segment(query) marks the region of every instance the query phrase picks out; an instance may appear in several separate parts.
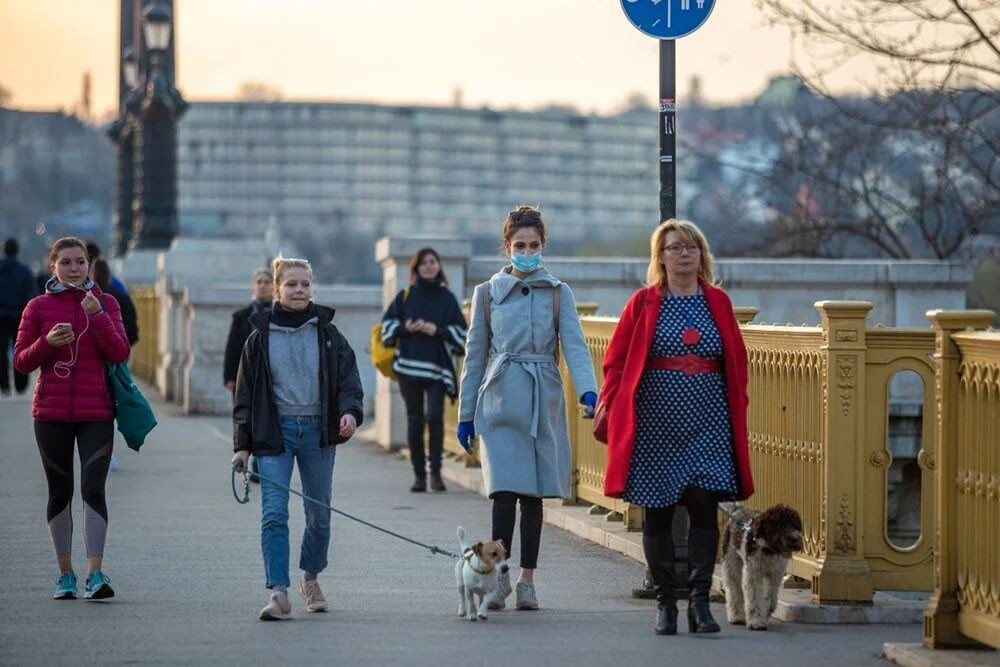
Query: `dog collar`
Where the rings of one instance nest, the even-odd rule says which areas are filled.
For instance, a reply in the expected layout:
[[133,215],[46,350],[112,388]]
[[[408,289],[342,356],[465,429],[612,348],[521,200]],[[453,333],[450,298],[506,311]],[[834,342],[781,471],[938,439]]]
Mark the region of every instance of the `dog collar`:
[[491,566],[487,569],[483,570],[476,567],[472,564],[471,559],[475,554],[473,550],[469,549],[464,552],[463,556],[465,561],[472,570],[476,573],[481,575],[485,575],[491,573],[495,568],[495,566]]

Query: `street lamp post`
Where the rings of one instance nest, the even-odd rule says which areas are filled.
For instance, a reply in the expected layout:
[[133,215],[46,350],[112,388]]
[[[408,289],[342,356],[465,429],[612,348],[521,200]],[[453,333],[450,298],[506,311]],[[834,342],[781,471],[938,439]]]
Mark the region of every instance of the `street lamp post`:
[[121,115],[111,124],[108,133],[115,145],[117,157],[117,191],[112,255],[121,256],[126,253],[133,231],[133,222],[132,203],[134,196],[134,141],[135,121],[140,95],[137,91],[139,80],[139,64],[134,48],[130,45],[124,48],[122,55],[124,83],[129,91],[123,102]]
[[152,2],[146,6],[143,15],[143,32],[149,55],[149,70],[139,108],[135,138],[134,176],[135,190],[132,204],[134,227],[130,249],[166,249],[178,232],[177,213],[177,197],[176,122],[187,106],[170,81],[166,69],[166,51],[170,43],[172,17],[169,6],[161,2]]
[[118,176],[113,253],[121,257],[131,249],[151,249],[166,248],[177,233],[176,138],[176,122],[188,105],[173,85],[168,67],[172,22],[171,6],[162,2],[149,2],[143,10],[142,39],[131,33],[123,35],[123,41],[131,40],[134,44],[125,44],[122,53],[122,79],[127,91],[123,96],[120,115],[109,127],[108,134],[115,143],[118,160]]

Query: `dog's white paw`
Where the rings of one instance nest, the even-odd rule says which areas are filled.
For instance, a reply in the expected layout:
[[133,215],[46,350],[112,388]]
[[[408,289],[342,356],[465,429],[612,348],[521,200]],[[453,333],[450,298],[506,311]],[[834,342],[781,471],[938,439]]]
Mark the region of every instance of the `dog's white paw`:
[[728,623],[735,625],[743,625],[746,623],[745,618],[738,616],[733,615],[728,617]]
[[462,617],[466,616],[467,614],[466,610],[463,608],[459,608],[458,613],[457,611],[457,616]]
[[759,621],[754,621],[747,623],[747,629],[754,631],[766,631],[768,628],[766,623]]
[[484,620],[488,620],[488,615],[482,612],[479,612],[478,617],[480,619],[486,621]]
[[472,613],[467,615],[467,620],[471,622],[473,622],[477,621],[477,615],[474,613]]

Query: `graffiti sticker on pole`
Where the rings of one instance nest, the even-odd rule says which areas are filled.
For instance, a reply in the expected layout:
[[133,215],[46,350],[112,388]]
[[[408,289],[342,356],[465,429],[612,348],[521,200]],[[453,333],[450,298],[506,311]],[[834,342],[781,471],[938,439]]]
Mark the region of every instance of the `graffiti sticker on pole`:
[[659,39],[677,39],[693,32],[705,22],[714,8],[715,0],[621,0],[622,7],[629,21],[639,30],[649,36]]

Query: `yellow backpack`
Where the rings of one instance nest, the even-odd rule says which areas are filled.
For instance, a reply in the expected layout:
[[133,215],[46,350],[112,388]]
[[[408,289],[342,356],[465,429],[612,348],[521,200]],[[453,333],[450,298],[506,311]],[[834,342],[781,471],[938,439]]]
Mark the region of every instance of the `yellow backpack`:
[[[382,324],[379,321],[371,330],[370,354],[372,362],[376,369],[384,376],[391,380],[396,380],[397,377],[392,367],[396,351],[396,345],[387,345],[383,343],[381,335]],[[408,294],[408,288],[403,293],[402,301],[404,304]]]

